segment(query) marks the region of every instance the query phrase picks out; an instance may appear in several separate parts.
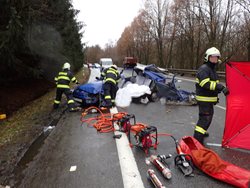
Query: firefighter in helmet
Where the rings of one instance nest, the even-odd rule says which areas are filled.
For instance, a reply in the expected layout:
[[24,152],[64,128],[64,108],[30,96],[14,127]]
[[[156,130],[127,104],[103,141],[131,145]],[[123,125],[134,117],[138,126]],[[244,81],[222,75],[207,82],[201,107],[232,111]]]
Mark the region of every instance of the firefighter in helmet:
[[103,85],[104,91],[104,97],[106,104],[104,104],[108,107],[115,106],[115,99],[118,88],[118,85],[117,87],[120,78],[120,74],[117,69],[117,67],[116,65],[112,65],[112,66],[103,70],[101,74],[101,79],[105,80],[104,81],[104,87]]
[[54,109],[57,109],[59,106],[62,96],[62,94],[65,94],[67,98],[68,108],[69,106],[69,111],[72,112],[77,111],[78,109],[75,105],[75,103],[73,99],[72,92],[70,91],[70,87],[69,85],[71,81],[74,83],[79,84],[79,83],[75,77],[70,70],[70,64],[67,62],[65,62],[63,66],[62,71],[59,72],[57,77],[55,77],[55,81],[57,86],[56,95],[56,97],[54,101]]
[[207,50],[205,54],[204,63],[204,64],[200,66],[197,72],[196,77],[196,99],[198,103],[199,109],[199,118],[194,130],[194,138],[195,138],[203,145],[204,137],[209,136],[207,131],[211,123],[213,116],[214,112],[214,108],[213,106],[218,103],[218,93],[223,92],[225,96],[229,94],[229,90],[219,82],[217,73],[216,72],[216,67],[217,63],[221,60],[218,59],[221,57],[220,51],[217,48],[213,47],[208,49]]

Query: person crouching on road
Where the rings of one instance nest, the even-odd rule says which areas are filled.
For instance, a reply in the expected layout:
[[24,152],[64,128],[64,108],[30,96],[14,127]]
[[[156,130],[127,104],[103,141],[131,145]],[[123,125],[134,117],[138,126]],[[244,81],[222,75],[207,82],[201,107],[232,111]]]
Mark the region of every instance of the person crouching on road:
[[218,93],[223,92],[225,96],[229,94],[229,90],[219,82],[218,77],[218,76],[215,69],[221,55],[219,50],[214,47],[207,49],[206,54],[205,52],[204,64],[200,66],[200,67],[197,72],[196,77],[196,99],[198,103],[199,109],[199,118],[194,130],[194,138],[196,138],[203,145],[204,137],[208,136],[208,132],[207,131],[212,121],[213,116],[214,112],[214,108],[213,106],[218,103]]
[[105,80],[104,81],[104,87],[103,85],[104,93],[104,97],[106,104],[107,107],[110,107],[115,106],[115,99],[118,88],[118,85],[117,87],[120,77],[120,75],[117,69],[117,67],[116,65],[112,65],[112,66],[106,69],[105,68],[101,74],[101,79]]
[[73,112],[78,110],[78,109],[75,105],[75,103],[73,99],[72,92],[70,91],[70,87],[69,85],[71,81],[74,83],[79,84],[79,83],[75,77],[70,70],[70,65],[67,61],[63,66],[63,70],[60,72],[59,72],[57,77],[55,77],[55,81],[57,86],[56,95],[56,97],[54,101],[54,109],[57,109],[59,106],[62,96],[62,94],[65,94],[67,98],[68,107],[70,112]]

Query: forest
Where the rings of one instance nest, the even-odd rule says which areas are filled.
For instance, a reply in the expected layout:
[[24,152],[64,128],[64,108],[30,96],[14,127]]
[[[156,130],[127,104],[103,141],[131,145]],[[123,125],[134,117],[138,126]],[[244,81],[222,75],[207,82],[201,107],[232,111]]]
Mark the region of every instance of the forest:
[[125,28],[116,44],[107,44],[105,50],[101,49],[98,45],[87,48],[86,59],[90,62],[98,61],[98,58],[104,54],[108,54],[109,56],[113,57],[116,62],[121,65],[122,59],[126,56],[135,56],[144,64],[149,64],[153,63],[163,68],[196,69],[203,63],[203,59],[206,49],[213,46],[219,49],[222,55],[222,63],[219,69],[224,70],[224,63],[228,61],[250,61],[250,0],[156,0],[143,0],[144,6],[139,12],[130,25]]
[[23,80],[32,79],[41,79],[52,80],[56,73],[61,69],[61,65],[66,61],[70,62],[74,70],[80,69],[84,58],[84,45],[81,41],[82,35],[82,30],[85,25],[81,22],[77,22],[76,17],[79,11],[74,9],[70,0],[0,0],[0,60],[0,75],[1,73],[0,82],[1,85],[11,84],[18,81],[19,83]]
[[0,0],[0,83],[1,87],[0,94],[0,114],[5,114],[10,115],[21,107],[26,105],[30,102],[46,93],[55,87],[54,78],[61,69],[63,65],[66,61],[70,63],[74,73],[82,68],[85,44],[81,42],[84,31],[84,26],[83,22],[78,22],[76,18],[79,11],[74,9],[70,0]]
[[[99,45],[91,46],[87,46],[84,42],[84,19],[80,22],[76,20],[79,10],[73,8],[71,0],[0,0],[0,71],[1,75],[0,80],[1,84],[26,78],[40,78],[52,80],[54,75],[60,68],[64,61],[69,61],[72,65],[74,70],[78,70],[84,62],[96,63],[102,57],[111,57],[118,65],[122,65],[123,58],[127,56],[133,56],[138,58],[140,63],[147,64],[153,63],[161,67],[168,68],[197,69],[202,62],[204,54],[207,48],[214,46],[220,50],[222,55],[222,62],[231,61],[250,61],[250,0],[142,0],[143,6],[129,26],[126,26],[117,42],[108,42],[103,50]],[[221,66],[222,71],[224,66]]]
[[[147,64],[155,64],[163,68],[191,69],[195,70],[202,64],[206,49],[213,46],[219,49],[222,55],[219,70],[224,71],[224,63],[228,61],[250,61],[250,0],[142,0],[143,4],[141,9],[132,21],[130,25],[126,26],[117,42],[108,42],[103,50],[99,45],[89,46],[85,43],[84,32],[86,26],[83,21],[76,20],[79,12],[78,7],[73,7],[71,0],[0,0],[0,82],[1,86],[0,99],[0,112],[12,111],[46,92],[51,88],[55,87],[54,77],[61,68],[63,63],[67,61],[71,64],[73,72],[78,72],[84,63],[97,63],[101,57],[111,57],[117,65],[122,66],[123,57],[130,56],[138,57],[140,63]],[[20,96],[25,91],[26,95]]]

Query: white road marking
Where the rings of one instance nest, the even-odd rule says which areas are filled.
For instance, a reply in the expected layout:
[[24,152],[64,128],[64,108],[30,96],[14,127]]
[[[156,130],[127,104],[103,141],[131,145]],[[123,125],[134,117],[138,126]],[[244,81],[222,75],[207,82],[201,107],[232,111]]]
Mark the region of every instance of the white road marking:
[[226,110],[226,108],[222,106],[218,105],[215,106],[224,110]]
[[206,145],[210,146],[214,146],[221,147],[222,145],[221,144],[213,143],[206,143]]
[[70,168],[70,172],[76,171],[77,167],[78,166],[71,166]]
[[[113,133],[116,135],[122,135],[120,139],[115,139],[117,148],[120,165],[122,176],[123,180],[124,188],[144,188],[144,187],[139,170],[138,169],[135,159],[129,144],[128,139],[126,134],[119,131],[116,131]],[[118,112],[117,108],[113,108],[109,110],[113,114]],[[114,125],[114,126],[116,130],[120,129],[119,128],[117,124]]]

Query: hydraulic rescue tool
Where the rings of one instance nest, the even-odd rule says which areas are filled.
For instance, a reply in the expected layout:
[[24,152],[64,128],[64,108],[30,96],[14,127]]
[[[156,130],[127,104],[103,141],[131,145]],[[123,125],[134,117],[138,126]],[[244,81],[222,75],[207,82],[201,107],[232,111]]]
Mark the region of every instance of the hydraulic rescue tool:
[[148,168],[147,175],[148,179],[152,182],[155,187],[156,188],[166,188],[161,182],[156,175],[154,171],[155,170],[149,169]]
[[182,151],[180,146],[178,140],[176,139],[172,136],[170,136],[174,139],[176,147],[177,155],[174,160],[175,161],[175,165],[181,170],[185,177],[186,176],[194,176],[193,174],[193,170],[192,159],[191,155],[187,154],[186,154]]
[[[157,143],[158,145],[157,138],[157,128],[154,126],[150,126],[140,123],[135,123],[135,124],[131,126],[128,132],[128,137],[131,148],[133,146],[131,138],[131,134],[133,134],[134,138],[136,143],[135,146],[139,146],[142,147],[142,148],[146,154],[147,154],[150,148],[152,147],[155,149],[157,149]],[[154,132],[155,136],[153,137],[152,135]]]
[[155,155],[151,155],[149,160],[150,160],[151,163],[155,165],[157,169],[161,172],[166,179],[171,179],[172,175],[170,170],[167,166],[162,163],[160,158],[159,157]]
[[[120,128],[120,131],[127,133],[128,133],[131,127],[131,126],[136,124],[135,115],[133,114],[125,114],[124,116],[117,120],[117,123]],[[133,119],[133,124],[131,124],[131,119]]]

